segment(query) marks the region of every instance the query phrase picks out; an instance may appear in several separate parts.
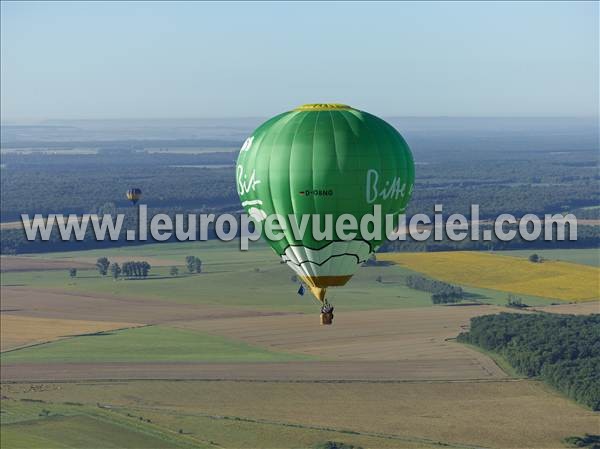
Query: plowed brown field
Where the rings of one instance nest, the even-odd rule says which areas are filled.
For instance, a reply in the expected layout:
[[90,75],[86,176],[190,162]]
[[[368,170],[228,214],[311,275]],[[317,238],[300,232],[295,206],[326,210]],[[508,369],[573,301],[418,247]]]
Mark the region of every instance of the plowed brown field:
[[124,298],[114,295],[93,293],[85,294],[69,292],[58,289],[40,289],[16,286],[4,286],[0,288],[2,300],[2,313],[47,318],[105,321],[123,321],[135,323],[152,324],[181,320],[222,318],[227,317],[254,316],[274,314],[280,314],[280,312],[257,311],[213,306],[161,302],[156,300],[140,298]]

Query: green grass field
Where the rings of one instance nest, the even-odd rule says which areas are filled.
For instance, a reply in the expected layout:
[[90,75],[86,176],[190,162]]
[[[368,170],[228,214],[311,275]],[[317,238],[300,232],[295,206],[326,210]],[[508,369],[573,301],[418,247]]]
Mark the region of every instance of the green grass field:
[[148,326],[143,327],[76,337],[45,344],[2,353],[2,363],[43,362],[71,363],[84,362],[208,362],[279,362],[295,360],[308,360],[312,358],[307,356],[274,352],[222,337],[205,334],[188,330],[175,329],[164,326]]
[[[64,252],[44,253],[33,254],[28,256],[37,258],[63,260],[87,258],[112,257],[122,257],[131,255],[139,258],[148,257],[170,260],[175,264],[183,265],[186,256],[191,255],[199,256],[203,261],[213,265],[226,264],[242,264],[268,262],[278,262],[277,256],[267,244],[261,241],[251,242],[247,251],[240,250],[240,244],[238,240],[227,242],[215,240],[208,241],[184,242],[175,242],[118,247],[114,248]],[[232,260],[231,254],[235,254],[235,258]]]
[[[65,260],[86,258],[94,261],[98,257],[124,257],[131,256],[133,261],[148,258],[172,260],[182,274],[178,277],[170,277],[169,266],[153,267],[149,278],[145,280],[125,280],[113,281],[110,276],[102,277],[94,270],[78,270],[77,280],[71,281],[64,271],[8,272],[2,274],[2,285],[22,285],[41,289],[56,288],[74,292],[97,293],[184,303],[244,307],[259,309],[313,312],[318,308],[317,302],[308,294],[303,297],[297,295],[298,284],[291,281],[293,273],[287,266],[281,264],[271,249],[263,244],[257,244],[248,251],[240,251],[237,243],[209,242],[162,244],[104,250],[85,251],[73,253],[55,253],[35,256],[46,258]],[[378,308],[417,307],[430,305],[429,295],[407,288],[404,284],[404,278],[411,272],[391,266],[362,268],[344,289],[331,289],[332,302],[339,298],[346,310],[357,310]],[[203,273],[192,275],[185,274],[185,259],[186,255],[195,255],[203,260]],[[377,282],[378,275],[383,278],[383,283]],[[368,300],[374,296],[378,297],[377,301]]]
[[260,448],[295,449],[311,449],[330,440],[367,448],[389,449],[401,447],[407,449],[428,449],[440,446],[418,438],[381,436],[330,428],[281,422],[272,422],[234,416],[217,416],[194,412],[163,409],[159,411],[145,408],[114,406],[96,406],[80,403],[32,402],[5,398],[2,403],[2,447],[13,449],[114,449],[122,448],[141,449],[192,449],[221,448],[252,449]]
[[109,412],[96,407],[71,404],[28,402],[3,399],[2,404],[2,424],[1,433],[2,447],[14,449],[114,449],[125,448],[140,449],[159,448],[163,449],[190,448],[204,448],[212,446],[175,433],[138,419]]
[[[307,293],[303,298],[296,294],[298,285],[291,280],[293,274],[289,268],[279,263],[279,259],[267,245],[260,243],[253,244],[249,251],[239,251],[239,244],[235,242],[210,242],[171,243],[88,251],[44,254],[34,257],[63,260],[82,260],[94,261],[99,257],[126,257],[131,256],[132,260],[151,258],[169,261],[180,269],[180,277],[170,277],[169,266],[154,266],[147,280],[124,280],[114,281],[110,276],[102,277],[94,270],[78,270],[78,277],[72,282],[67,272],[53,270],[29,272],[12,272],[2,273],[2,285],[19,285],[42,289],[52,288],[75,292],[105,294],[191,304],[202,304],[248,308],[259,310],[276,310],[312,313],[318,308],[317,302]],[[352,280],[344,287],[330,290],[330,300],[344,310],[360,310],[409,307],[426,307],[431,305],[430,294],[405,287],[405,278],[415,272],[399,266],[360,267]],[[506,303],[507,293],[483,288],[465,287],[470,299],[482,302],[502,305]],[[185,259],[186,255],[195,255],[203,260],[203,273],[198,275],[185,274]],[[584,261],[593,258],[592,250],[561,250],[558,254],[565,258],[578,258]],[[525,302],[531,305],[547,305],[553,303],[551,299],[521,294]]]

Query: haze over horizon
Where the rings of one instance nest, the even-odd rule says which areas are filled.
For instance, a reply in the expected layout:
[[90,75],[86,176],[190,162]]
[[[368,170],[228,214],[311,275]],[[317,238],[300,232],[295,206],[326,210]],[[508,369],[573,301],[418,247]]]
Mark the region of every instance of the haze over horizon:
[[1,2],[1,116],[3,122],[88,119],[182,119],[267,117],[310,102],[340,102],[387,117],[598,117],[598,2],[472,3],[223,3],[31,3]]

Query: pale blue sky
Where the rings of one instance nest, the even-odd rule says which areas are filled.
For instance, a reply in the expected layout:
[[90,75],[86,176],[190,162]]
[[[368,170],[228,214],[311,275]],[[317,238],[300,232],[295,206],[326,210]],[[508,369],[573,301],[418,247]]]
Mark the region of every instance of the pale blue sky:
[[343,102],[382,116],[585,116],[598,115],[598,2],[470,3],[188,3],[69,3],[1,3],[1,97],[2,119],[47,118],[162,118],[268,116],[307,102]]

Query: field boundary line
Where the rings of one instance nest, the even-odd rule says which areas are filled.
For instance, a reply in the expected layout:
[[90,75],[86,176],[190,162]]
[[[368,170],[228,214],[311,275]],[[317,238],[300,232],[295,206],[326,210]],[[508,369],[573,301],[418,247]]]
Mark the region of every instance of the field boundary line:
[[27,345],[20,346],[2,351],[0,351],[0,354],[6,354],[8,353],[26,349],[45,345],[53,343],[59,341],[63,341],[79,337],[94,336],[106,334],[110,332],[127,330],[131,329],[135,329],[152,326],[156,324],[141,324],[138,326],[133,326],[111,329],[95,332],[89,332],[85,333],[68,335],[58,338],[54,340],[49,340],[35,343]]
[[37,380],[2,380],[1,383],[6,384],[38,384],[42,383],[55,384],[117,383],[140,382],[221,382],[244,383],[275,383],[282,384],[286,383],[299,384],[351,384],[355,383],[366,384],[394,384],[417,383],[429,384],[446,383],[485,383],[508,382],[537,381],[536,378],[519,377],[519,378],[508,377],[495,379],[483,378],[459,379],[410,379],[384,380],[350,379],[337,379],[333,380],[329,379],[317,380],[287,379],[283,380],[269,379],[238,379],[216,378],[197,379],[175,378],[152,378],[94,379],[67,379],[55,380],[57,379],[45,380],[41,379]]
[[[169,429],[154,422],[150,422],[152,428],[149,429],[141,425],[135,417],[124,415],[120,412],[118,407],[105,408],[98,406],[102,410],[98,410],[83,412],[82,414],[119,426],[126,429],[134,429],[139,432],[170,442],[174,442],[179,446],[188,448],[190,444],[201,444],[207,446],[216,446],[209,442],[189,435],[180,435]],[[113,415],[115,412],[119,414],[120,420]],[[178,441],[182,438],[193,441]]]
[[484,349],[475,345],[469,343],[465,343],[459,342],[455,337],[454,341],[458,344],[461,344],[478,352],[486,356],[493,361],[496,366],[509,377],[517,379],[527,379],[529,378],[518,373],[514,367],[501,355]]
[[[332,427],[326,427],[293,423],[289,422],[282,422],[264,419],[225,415],[216,415],[201,413],[184,413],[179,411],[165,410],[164,408],[146,407],[130,407],[129,409],[138,411],[149,410],[157,411],[174,415],[192,417],[202,417],[217,420],[225,420],[238,421],[256,424],[270,425],[320,431],[363,436],[394,440],[415,443],[425,443],[429,445],[459,449],[491,449],[491,447],[460,443],[449,443],[431,439],[418,437],[405,437],[400,435],[374,432],[358,431],[347,429],[340,429]],[[116,411],[122,407],[115,407]],[[125,406],[121,409],[126,410]]]

